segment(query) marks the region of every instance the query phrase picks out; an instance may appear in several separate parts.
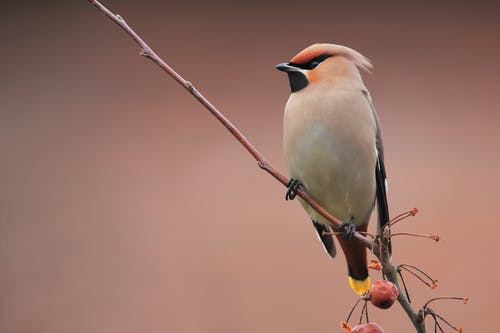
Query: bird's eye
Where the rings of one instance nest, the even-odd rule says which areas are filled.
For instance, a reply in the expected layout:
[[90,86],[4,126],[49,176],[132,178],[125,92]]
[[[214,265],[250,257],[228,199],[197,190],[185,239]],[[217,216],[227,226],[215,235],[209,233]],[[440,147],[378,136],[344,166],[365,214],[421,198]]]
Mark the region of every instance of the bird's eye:
[[315,68],[320,64],[326,59],[332,56],[331,55],[325,54],[324,54],[310,60],[309,62],[305,63],[299,63],[301,64],[291,62],[288,64],[295,67],[307,70],[311,70]]

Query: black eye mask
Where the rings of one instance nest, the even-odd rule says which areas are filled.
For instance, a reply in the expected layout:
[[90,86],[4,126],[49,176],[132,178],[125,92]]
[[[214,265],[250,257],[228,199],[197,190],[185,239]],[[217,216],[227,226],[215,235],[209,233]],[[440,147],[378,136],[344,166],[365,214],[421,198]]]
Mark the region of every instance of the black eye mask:
[[304,64],[297,64],[292,62],[289,64],[295,67],[307,70],[311,70],[315,68],[322,62],[326,59],[332,56],[328,54],[323,54],[321,55],[316,57],[312,59],[308,62]]

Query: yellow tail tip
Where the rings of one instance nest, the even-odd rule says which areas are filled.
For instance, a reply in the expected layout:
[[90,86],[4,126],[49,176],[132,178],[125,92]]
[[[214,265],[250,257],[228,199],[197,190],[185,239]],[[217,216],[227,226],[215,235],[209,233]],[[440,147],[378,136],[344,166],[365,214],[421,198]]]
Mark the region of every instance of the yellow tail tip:
[[348,279],[350,287],[359,295],[363,295],[365,293],[369,290],[371,285],[370,279],[369,275],[366,279],[362,280],[357,280],[349,276]]

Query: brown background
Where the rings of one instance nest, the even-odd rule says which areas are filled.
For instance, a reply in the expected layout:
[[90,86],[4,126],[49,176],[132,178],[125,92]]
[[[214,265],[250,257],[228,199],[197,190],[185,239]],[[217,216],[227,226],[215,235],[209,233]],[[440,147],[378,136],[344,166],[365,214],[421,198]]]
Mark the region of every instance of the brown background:
[[[339,332],[338,323],[344,319],[356,298],[347,285],[344,258],[330,261],[317,241],[309,220],[296,202],[284,202],[284,188],[258,169],[249,155],[197,102],[152,64],[138,56],[138,47],[116,26],[88,3],[84,1],[2,1],[0,13],[0,159],[0,333],[23,332]],[[441,281],[438,289],[431,291],[407,276],[417,306],[437,295],[469,295],[469,305],[450,302],[436,303],[434,308],[468,332],[498,332],[498,248],[499,128],[500,26],[499,7],[489,2],[458,2],[405,4],[374,2],[356,5],[312,1],[263,2],[117,1],[104,2],[121,15],[172,65],[218,105],[280,170],[284,170],[281,142],[282,111],[289,89],[285,76],[273,68],[313,42],[334,42],[351,46],[371,58],[376,68],[365,76],[383,125],[390,186],[390,207],[393,214],[415,206],[421,209],[419,216],[398,227],[397,231],[438,232],[443,240],[436,244],[422,239],[400,238],[394,241],[396,262],[416,264]],[[411,332],[411,327],[399,306],[388,311],[372,310],[370,316],[389,332]]]

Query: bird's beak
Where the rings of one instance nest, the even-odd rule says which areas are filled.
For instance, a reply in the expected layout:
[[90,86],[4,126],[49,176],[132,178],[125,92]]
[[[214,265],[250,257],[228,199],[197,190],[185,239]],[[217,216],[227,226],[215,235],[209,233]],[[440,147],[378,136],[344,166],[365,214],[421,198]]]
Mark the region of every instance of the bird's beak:
[[277,64],[276,67],[277,69],[284,72],[288,72],[299,71],[299,69],[298,68],[294,66],[289,63],[279,63],[281,64]]

